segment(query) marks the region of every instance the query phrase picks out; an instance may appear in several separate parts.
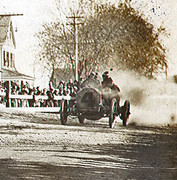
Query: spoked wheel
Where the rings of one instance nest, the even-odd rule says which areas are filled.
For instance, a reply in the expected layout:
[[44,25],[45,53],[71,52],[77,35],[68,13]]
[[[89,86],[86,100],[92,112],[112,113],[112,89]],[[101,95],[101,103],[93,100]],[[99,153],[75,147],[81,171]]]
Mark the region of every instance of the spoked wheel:
[[126,126],[128,118],[129,118],[130,112],[130,103],[127,99],[124,103],[124,106],[122,108],[121,118],[123,122],[123,126]]
[[85,119],[83,116],[78,116],[79,123],[82,124],[84,123]]
[[64,125],[65,125],[67,121],[68,115],[67,108],[68,110],[67,101],[66,100],[62,100],[61,103],[61,107],[60,114],[61,124]]
[[117,110],[116,106],[117,108],[117,101],[114,97],[111,102],[110,112],[109,119],[109,127],[112,128],[114,127],[115,122],[115,118]]

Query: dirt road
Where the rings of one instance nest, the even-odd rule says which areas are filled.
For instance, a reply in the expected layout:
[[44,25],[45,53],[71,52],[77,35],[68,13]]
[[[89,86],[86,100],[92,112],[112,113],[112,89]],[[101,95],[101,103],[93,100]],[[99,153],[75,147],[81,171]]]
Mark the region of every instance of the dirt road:
[[165,179],[177,180],[177,127],[139,127],[131,125],[124,127],[117,121],[115,129],[109,129],[107,119],[103,119],[99,121],[86,121],[84,125],[79,124],[76,118],[69,119],[68,125],[64,126],[60,124],[57,119],[57,115],[53,114],[27,114],[1,113],[0,122],[0,179],[62,179],[72,179],[91,180],[106,179],[111,180],[124,179],[128,180],[141,179]]

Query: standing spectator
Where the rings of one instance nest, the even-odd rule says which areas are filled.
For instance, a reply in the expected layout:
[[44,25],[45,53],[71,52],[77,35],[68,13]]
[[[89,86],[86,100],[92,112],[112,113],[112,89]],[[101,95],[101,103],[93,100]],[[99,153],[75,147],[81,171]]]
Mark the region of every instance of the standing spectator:
[[55,90],[54,90],[53,94],[54,100],[53,101],[54,107],[59,107],[59,100],[56,100],[55,97],[59,96],[59,90],[57,89]]
[[47,99],[46,106],[49,107],[53,107],[54,94],[53,96],[53,94],[54,90],[51,85],[50,87],[49,85],[49,90],[47,91],[48,101]]
[[32,89],[34,90],[33,95],[34,103],[34,107],[40,107],[40,100],[36,98],[36,97],[40,95],[40,93],[39,86],[35,87]]
[[40,95],[41,93],[40,87],[38,86],[36,87],[36,91],[35,95]]
[[[14,99],[11,99],[11,107],[16,107],[16,99],[12,98]],[[14,95],[15,95],[15,86],[16,85],[12,86],[11,90],[11,94]]]
[[41,97],[42,95],[43,99],[41,99],[41,107],[46,107],[46,102],[45,97],[47,96],[46,89],[45,87],[41,92]]
[[[33,87],[29,86],[28,91],[28,95],[35,95],[34,94],[34,90]],[[33,99],[29,99],[28,101],[29,103],[29,107],[34,107],[34,96],[33,97]]]

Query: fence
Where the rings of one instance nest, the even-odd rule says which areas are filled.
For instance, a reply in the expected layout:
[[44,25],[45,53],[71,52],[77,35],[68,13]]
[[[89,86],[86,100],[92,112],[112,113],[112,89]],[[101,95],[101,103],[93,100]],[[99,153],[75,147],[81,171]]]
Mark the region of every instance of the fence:
[[63,96],[55,95],[54,96],[52,99],[50,98],[46,95],[16,95],[5,92],[0,92],[0,97],[4,99],[5,106],[8,107],[16,108],[17,107],[26,107],[30,108],[39,107],[60,107],[60,101],[63,100],[69,100],[74,99],[69,95],[65,95],[67,96],[61,95]]

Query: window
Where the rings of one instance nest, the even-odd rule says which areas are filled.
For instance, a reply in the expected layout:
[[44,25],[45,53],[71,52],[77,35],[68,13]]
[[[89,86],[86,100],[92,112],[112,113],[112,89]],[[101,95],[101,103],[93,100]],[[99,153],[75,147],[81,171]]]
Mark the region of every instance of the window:
[[3,55],[2,66],[7,67],[14,68],[15,66],[15,54],[9,52],[3,51]]
[[9,51],[8,53],[7,51],[6,56],[7,61],[6,66],[9,67]]
[[12,64],[13,62],[12,67],[15,68],[15,55],[14,53],[12,57],[13,57]]
[[10,53],[10,66],[12,69],[13,65],[13,55],[14,54]]
[[3,66],[6,66],[6,58],[5,54],[6,54],[4,50],[3,53]]

